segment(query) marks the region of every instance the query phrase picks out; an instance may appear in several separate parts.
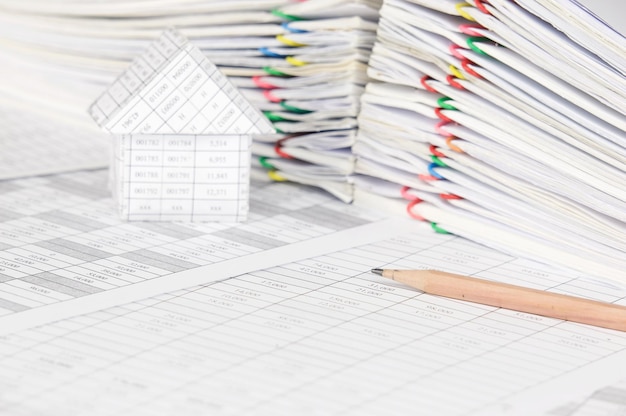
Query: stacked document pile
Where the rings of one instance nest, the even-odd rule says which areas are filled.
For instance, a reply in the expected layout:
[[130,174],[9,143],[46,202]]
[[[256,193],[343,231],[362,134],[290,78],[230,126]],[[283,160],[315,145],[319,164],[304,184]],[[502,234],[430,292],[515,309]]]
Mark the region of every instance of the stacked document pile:
[[0,85],[0,97],[7,101],[24,101],[24,107],[38,110],[52,119],[70,120],[84,127],[86,139],[102,136],[90,120],[86,110],[94,99],[122,72],[127,69],[132,59],[144,52],[166,27],[175,27],[205,54],[251,102],[271,119],[280,134],[268,135],[254,147],[256,172],[267,176],[267,167],[273,179],[288,179],[309,183],[313,178],[346,201],[351,199],[351,190],[345,183],[355,164],[350,149],[355,137],[356,119],[360,97],[366,82],[366,64],[375,39],[376,23],[381,0],[254,0],[119,1],[104,3],[97,1],[39,1],[0,0],[0,59],[3,63],[3,81]]
[[[91,166],[107,166],[110,140],[91,120],[87,108],[115,78],[129,67],[131,61],[146,50],[149,44],[157,39],[166,27],[176,27],[200,46],[211,61],[228,71],[226,75],[250,76],[263,72],[259,69],[268,63],[256,49],[266,45],[276,36],[285,32],[281,25],[283,19],[271,11],[287,4],[289,0],[169,1],[116,1],[103,3],[99,1],[39,0],[25,2],[18,0],[0,0],[0,56],[2,81],[0,85],[0,106],[8,105],[21,111],[20,120],[30,120],[28,124],[42,128],[27,130],[31,143],[52,142],[60,149],[49,153],[55,157],[57,171],[64,170],[69,166],[80,168],[90,165],[84,160],[78,164],[64,155],[79,155],[92,161]],[[97,147],[96,151],[89,153],[83,149],[88,146]],[[59,134],[48,134],[54,128]],[[49,170],[54,172],[54,166],[50,165]]]
[[380,0],[313,0],[280,7],[280,15],[287,20],[283,25],[287,32],[277,37],[279,44],[274,41],[262,50],[272,62],[264,68],[266,74],[253,77],[248,85],[240,83],[240,87],[252,87],[243,91],[245,96],[263,110],[280,134],[256,140],[253,146],[253,153],[258,156],[259,167],[269,170],[270,177],[276,180],[288,180],[320,186],[346,202],[352,201],[352,189],[348,179],[354,168],[354,159],[351,150],[356,134],[356,121],[361,95],[367,80],[367,63],[375,38]]
[[131,60],[143,52],[167,27],[176,27],[201,48],[212,62],[222,68],[226,75],[250,75],[267,63],[260,52],[252,55],[248,52],[267,45],[268,40],[286,31],[281,26],[282,19],[270,11],[288,3],[288,0],[231,1],[118,1],[105,4],[99,1],[35,1],[1,0],[0,5],[0,51],[4,63],[3,74],[6,81],[1,86],[3,94],[41,106],[55,112],[66,112],[92,124],[85,110],[107,85],[129,66]]
[[356,201],[381,200],[395,208],[407,209],[412,216],[431,222],[437,230],[455,233],[508,252],[560,264],[588,273],[623,276],[626,269],[626,82],[625,38],[574,0],[494,0],[461,4],[455,1],[387,0],[381,9],[377,41],[370,62],[369,75],[377,81],[367,85],[359,118],[359,134],[354,149],[357,156]]

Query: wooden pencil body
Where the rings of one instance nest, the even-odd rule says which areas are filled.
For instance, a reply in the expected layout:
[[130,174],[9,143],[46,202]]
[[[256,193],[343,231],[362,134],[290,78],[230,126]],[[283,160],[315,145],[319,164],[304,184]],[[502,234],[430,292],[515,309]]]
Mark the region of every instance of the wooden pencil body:
[[626,331],[626,307],[570,296],[481,279],[432,270],[385,270],[382,275],[431,294],[529,313],[617,330]]

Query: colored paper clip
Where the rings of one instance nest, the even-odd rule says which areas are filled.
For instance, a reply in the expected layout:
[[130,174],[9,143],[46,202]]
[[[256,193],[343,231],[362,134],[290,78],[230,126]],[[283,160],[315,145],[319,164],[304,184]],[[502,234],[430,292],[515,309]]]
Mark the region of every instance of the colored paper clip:
[[452,194],[441,193],[440,195],[439,193],[440,198],[441,198],[445,200],[459,200],[464,199],[458,195]]
[[486,14],[490,15],[491,13],[486,9],[485,4],[485,3],[487,3],[482,0],[474,0],[475,4],[475,7],[485,14]]
[[294,66],[304,66],[308,64],[306,63],[308,62],[302,61],[292,56],[287,56],[285,59],[288,63]]
[[[444,126],[452,122],[443,120],[437,123],[434,128],[436,133],[441,136],[446,137],[446,142],[447,146],[453,150],[456,150],[449,146],[450,142],[456,138],[450,133],[444,129]],[[445,157],[447,156],[437,149],[439,148],[432,144],[429,147],[432,162],[439,166],[444,167],[448,166],[442,161],[438,158]],[[437,175],[437,177],[433,176],[433,180],[441,179],[440,175]],[[455,146],[458,151],[462,153],[461,149]]]
[[449,232],[438,226],[435,222],[431,222],[430,224],[432,229],[436,232],[440,234],[450,234]]
[[420,198],[416,197],[418,196],[412,195],[408,192],[411,188],[408,186],[403,186],[400,191],[401,196],[405,199],[409,201],[412,201]]
[[418,204],[424,201],[418,198],[412,200],[407,204],[406,209],[407,212],[410,217],[414,219],[422,221],[426,221],[426,219],[418,214],[414,213],[412,210],[413,207]]
[[452,100],[452,98],[443,96],[445,97],[441,97],[437,100],[437,104],[438,104],[440,108],[448,109],[449,110],[456,110],[458,109],[447,102]]
[[264,89],[273,89],[277,88],[276,86],[265,81],[262,76],[256,75],[252,77],[252,80],[257,87]]
[[482,25],[473,23],[468,23],[466,24],[462,24],[458,27],[461,32],[469,36],[480,37],[484,36],[483,35],[473,30],[474,29],[485,29]]
[[312,112],[311,110],[302,109],[288,104],[284,101],[280,101],[280,106],[284,108],[284,109],[293,113],[302,114],[308,114]]
[[[440,159],[438,158],[440,157],[434,154],[431,154],[430,157],[431,161],[440,167],[449,167]],[[445,156],[444,154],[443,156]]]
[[457,81],[457,78],[452,75],[447,75],[446,78],[447,83],[455,88],[464,90],[465,89],[463,85],[462,85]]
[[287,180],[287,179],[279,175],[276,170],[272,170],[267,172],[268,176],[269,177],[273,180],[279,182],[286,182]]
[[274,150],[276,154],[283,158],[290,159],[294,159],[294,157],[288,154],[282,150],[282,144],[285,140],[286,139],[282,139],[277,141],[274,147]]
[[267,100],[274,103],[278,103],[282,101],[282,99],[272,94],[272,90],[265,90],[264,89],[263,94]]
[[435,114],[440,120],[445,121],[451,123],[455,121],[451,119],[443,114],[442,110],[444,110],[441,108],[435,108],[434,110]]
[[264,56],[269,57],[279,58],[283,58],[286,56],[274,52],[269,49],[270,48],[264,47],[260,47],[259,50]]
[[461,65],[464,70],[471,75],[477,78],[483,78],[483,77],[469,66],[474,63],[469,60],[470,59],[465,59],[461,61]]
[[461,73],[457,67],[451,64],[450,66],[449,64],[449,68],[453,75],[457,78],[465,80],[466,79],[465,76]]
[[435,132],[441,136],[448,137],[446,136],[451,136],[451,134],[442,128],[446,125],[451,123],[447,121],[439,121],[435,126]]
[[277,115],[270,111],[266,111],[268,110],[264,111],[263,112],[263,113],[267,119],[273,122],[285,121],[289,121],[281,116]]
[[451,55],[460,60],[464,59],[465,57],[458,52],[458,49],[462,48],[458,45],[454,43],[451,43],[449,47],[449,52],[450,50]]
[[278,9],[272,9],[271,12],[274,15],[282,19],[284,19],[290,21],[297,21],[306,20],[302,18],[294,15],[290,15],[285,13]]
[[441,166],[436,163],[430,163],[428,166],[428,170],[431,176],[435,177],[438,180],[442,180],[446,178],[444,177],[435,171],[435,167],[436,168]]
[[265,66],[262,68],[267,74],[275,76],[284,76],[284,77],[288,76],[288,75],[284,73],[269,66]]
[[419,173],[418,177],[420,180],[427,181],[435,181],[440,179],[432,175],[420,174]]
[[280,42],[288,46],[297,47],[307,46],[305,45],[307,44],[303,44],[293,41],[281,34],[280,34],[276,36],[276,39]]
[[431,154],[439,158],[440,157],[446,157],[446,155],[440,152],[436,146],[432,144],[429,147],[429,152],[430,150]]
[[420,83],[427,91],[435,93],[438,93],[438,91],[437,91],[428,84],[427,81],[431,79],[428,75],[426,75],[420,78]]
[[488,54],[476,46],[475,43],[485,42],[489,42],[491,40],[485,37],[479,37],[471,36],[466,39],[466,42],[469,48],[475,52],[485,56],[489,56]]
[[290,24],[292,22],[283,22],[281,25],[284,29],[292,33],[308,33],[309,31],[301,29],[292,28]]
[[277,169],[267,161],[268,159],[268,157],[261,156],[260,158],[259,156],[259,162],[263,168],[274,170]]
[[446,138],[446,145],[452,150],[459,153],[464,153],[464,151],[460,148],[452,143],[453,141],[457,139],[457,137],[451,135],[447,137]]
[[472,5],[468,3],[464,2],[459,3],[455,4],[455,8],[461,17],[471,21],[475,21],[475,19],[464,10],[463,9],[463,8],[468,7],[472,7]]

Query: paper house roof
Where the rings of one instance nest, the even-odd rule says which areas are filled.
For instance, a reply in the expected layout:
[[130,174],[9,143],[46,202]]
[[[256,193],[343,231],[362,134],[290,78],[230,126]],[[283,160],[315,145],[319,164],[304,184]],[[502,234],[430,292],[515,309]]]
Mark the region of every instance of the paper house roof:
[[115,134],[193,134],[197,135],[224,134],[267,134],[275,132],[272,125],[259,111],[255,109],[204,54],[176,30],[168,29],[143,54],[133,61],[129,68],[115,80],[103,94],[90,106],[89,111],[94,120],[105,130]]

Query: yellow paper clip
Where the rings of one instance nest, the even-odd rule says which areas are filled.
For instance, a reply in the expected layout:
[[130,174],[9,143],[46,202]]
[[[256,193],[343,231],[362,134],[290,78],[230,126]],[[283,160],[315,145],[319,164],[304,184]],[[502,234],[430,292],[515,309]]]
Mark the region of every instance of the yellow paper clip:
[[288,46],[298,47],[305,46],[307,45],[303,44],[291,40],[283,35],[277,35],[276,38],[278,41]]

